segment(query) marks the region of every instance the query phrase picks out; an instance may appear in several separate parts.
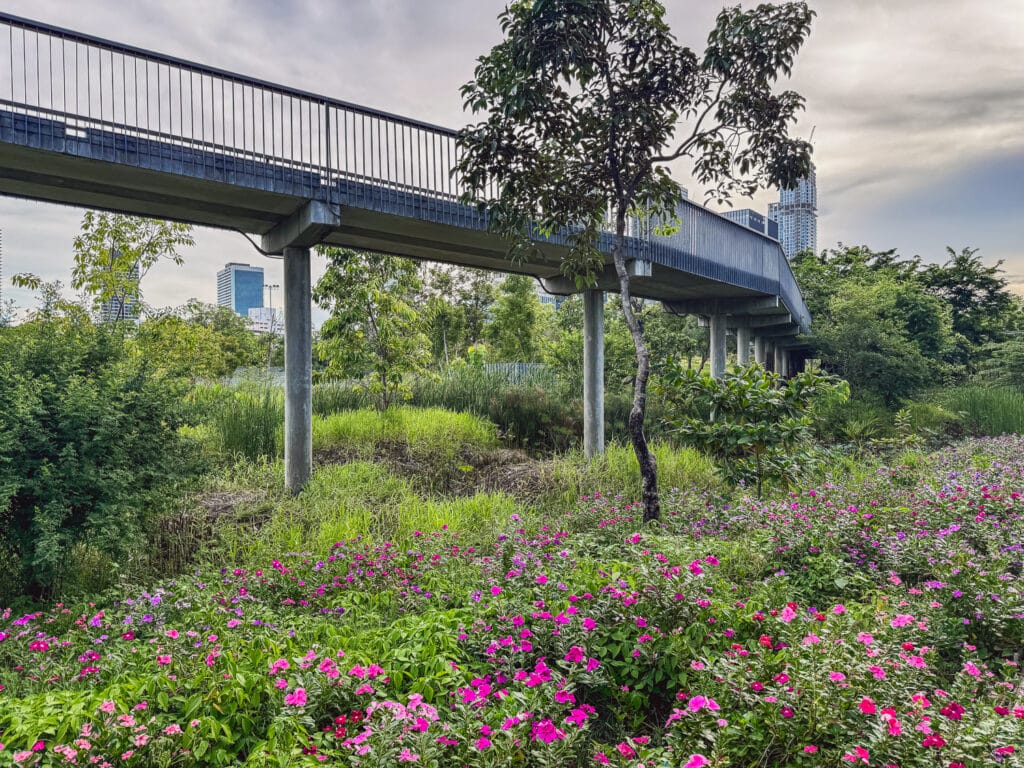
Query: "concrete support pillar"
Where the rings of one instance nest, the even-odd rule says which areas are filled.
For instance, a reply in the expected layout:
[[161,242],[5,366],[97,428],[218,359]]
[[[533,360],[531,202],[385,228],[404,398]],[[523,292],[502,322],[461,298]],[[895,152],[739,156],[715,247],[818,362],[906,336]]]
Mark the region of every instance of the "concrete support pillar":
[[748,366],[750,362],[751,330],[750,327],[740,327],[736,328],[737,350],[737,365],[742,368]]
[[726,362],[726,315],[711,315],[709,321],[709,335],[711,375],[716,379],[720,380],[724,378]]
[[774,352],[774,370],[780,377],[784,377],[788,376],[787,364],[788,360],[788,354],[785,348],[776,345]]
[[312,350],[310,250],[306,248],[286,247],[284,251],[285,374],[285,485],[289,491],[296,494],[301,491],[310,476],[312,465]]
[[584,456],[589,459],[604,452],[604,292],[599,290],[586,290],[583,294],[584,322],[584,368],[583,375],[584,397]]
[[755,361],[762,366],[766,366],[768,358],[768,342],[766,338],[762,336],[757,336],[754,340],[754,349]]

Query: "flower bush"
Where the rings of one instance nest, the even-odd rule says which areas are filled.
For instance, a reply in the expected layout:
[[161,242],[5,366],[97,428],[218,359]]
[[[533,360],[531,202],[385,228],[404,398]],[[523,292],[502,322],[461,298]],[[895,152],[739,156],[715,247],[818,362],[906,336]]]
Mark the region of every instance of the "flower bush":
[[1024,438],[973,441],[900,466],[882,467],[860,481],[836,479],[770,500],[675,491],[668,496],[664,521],[644,528],[628,501],[600,496],[584,499],[569,517],[513,516],[485,547],[466,546],[454,530],[418,533],[411,548],[360,540],[340,542],[324,553],[283,553],[269,563],[235,563],[121,595],[118,600],[0,615],[0,765],[246,765],[685,766],[877,766],[962,768],[1023,765],[1024,703],[1019,659],[1024,640],[1024,604],[1020,579],[1024,530]]

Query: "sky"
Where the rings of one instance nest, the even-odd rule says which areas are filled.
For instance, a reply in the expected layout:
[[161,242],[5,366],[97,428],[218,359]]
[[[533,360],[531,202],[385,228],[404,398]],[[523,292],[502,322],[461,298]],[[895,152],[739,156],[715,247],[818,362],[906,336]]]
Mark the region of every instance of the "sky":
[[[1024,291],[1024,0],[810,0],[817,14],[810,38],[799,55],[789,86],[805,96],[807,106],[794,133],[813,138],[818,187],[818,249],[861,244],[934,261],[944,261],[946,246],[976,248],[988,264],[1001,259],[1014,290]],[[472,76],[475,59],[501,39],[496,18],[505,0],[175,0],[76,0],[6,0],[6,12],[453,128],[466,124],[458,88]],[[9,275],[30,271],[47,280],[70,280],[72,241],[81,221],[82,210],[0,197],[0,227],[3,233],[3,295],[26,307],[34,303],[30,293],[10,286]],[[229,260],[265,266],[267,283],[281,284],[280,262],[261,257],[240,234],[198,228],[195,247],[184,251],[185,265],[158,264],[142,282],[144,299],[153,306],[177,306],[192,298],[215,302],[215,274]],[[717,0],[666,0],[669,21],[679,41],[700,51],[722,3]],[[764,209],[778,194],[766,190],[751,200],[736,199],[733,206]],[[679,179],[699,201],[703,193],[680,169]],[[314,279],[324,270],[315,258]]]

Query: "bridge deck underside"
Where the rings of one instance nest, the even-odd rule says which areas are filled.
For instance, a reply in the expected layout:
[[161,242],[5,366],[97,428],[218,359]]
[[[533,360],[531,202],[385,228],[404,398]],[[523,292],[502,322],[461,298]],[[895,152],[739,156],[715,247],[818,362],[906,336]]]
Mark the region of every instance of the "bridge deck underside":
[[[260,235],[267,232],[312,199],[341,206],[341,224],[327,235],[325,243],[494,270],[523,273],[545,278],[559,276],[559,260],[564,247],[557,237],[539,244],[540,258],[524,262],[509,261],[506,243],[487,230],[486,216],[452,198],[418,189],[325,173],[264,158],[236,156],[210,147],[134,136],[113,130],[81,129],[37,115],[0,110],[0,194],[58,203],[177,220]],[[651,274],[632,280],[636,296],[666,301],[700,298],[733,298],[780,295],[779,280],[758,272],[759,252],[750,251],[750,269],[737,268],[663,242],[629,238],[629,257],[651,262]]]

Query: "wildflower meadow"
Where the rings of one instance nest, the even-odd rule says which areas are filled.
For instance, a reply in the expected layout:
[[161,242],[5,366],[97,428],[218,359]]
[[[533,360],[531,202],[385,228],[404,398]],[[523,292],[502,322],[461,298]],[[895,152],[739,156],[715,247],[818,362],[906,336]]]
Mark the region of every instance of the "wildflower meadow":
[[86,605],[58,604],[26,614],[5,610],[0,628],[0,765],[191,765],[500,766],[849,766],[971,768],[1024,765],[1024,688],[1021,681],[1024,607],[1020,578],[1024,549],[1024,438],[977,439],[765,500],[678,488],[668,496],[662,522],[644,528],[629,501],[597,495],[582,499],[569,514],[515,513],[498,530],[417,530],[408,543],[344,540],[321,552],[284,552],[262,563],[231,563],[132,591],[118,590]]

